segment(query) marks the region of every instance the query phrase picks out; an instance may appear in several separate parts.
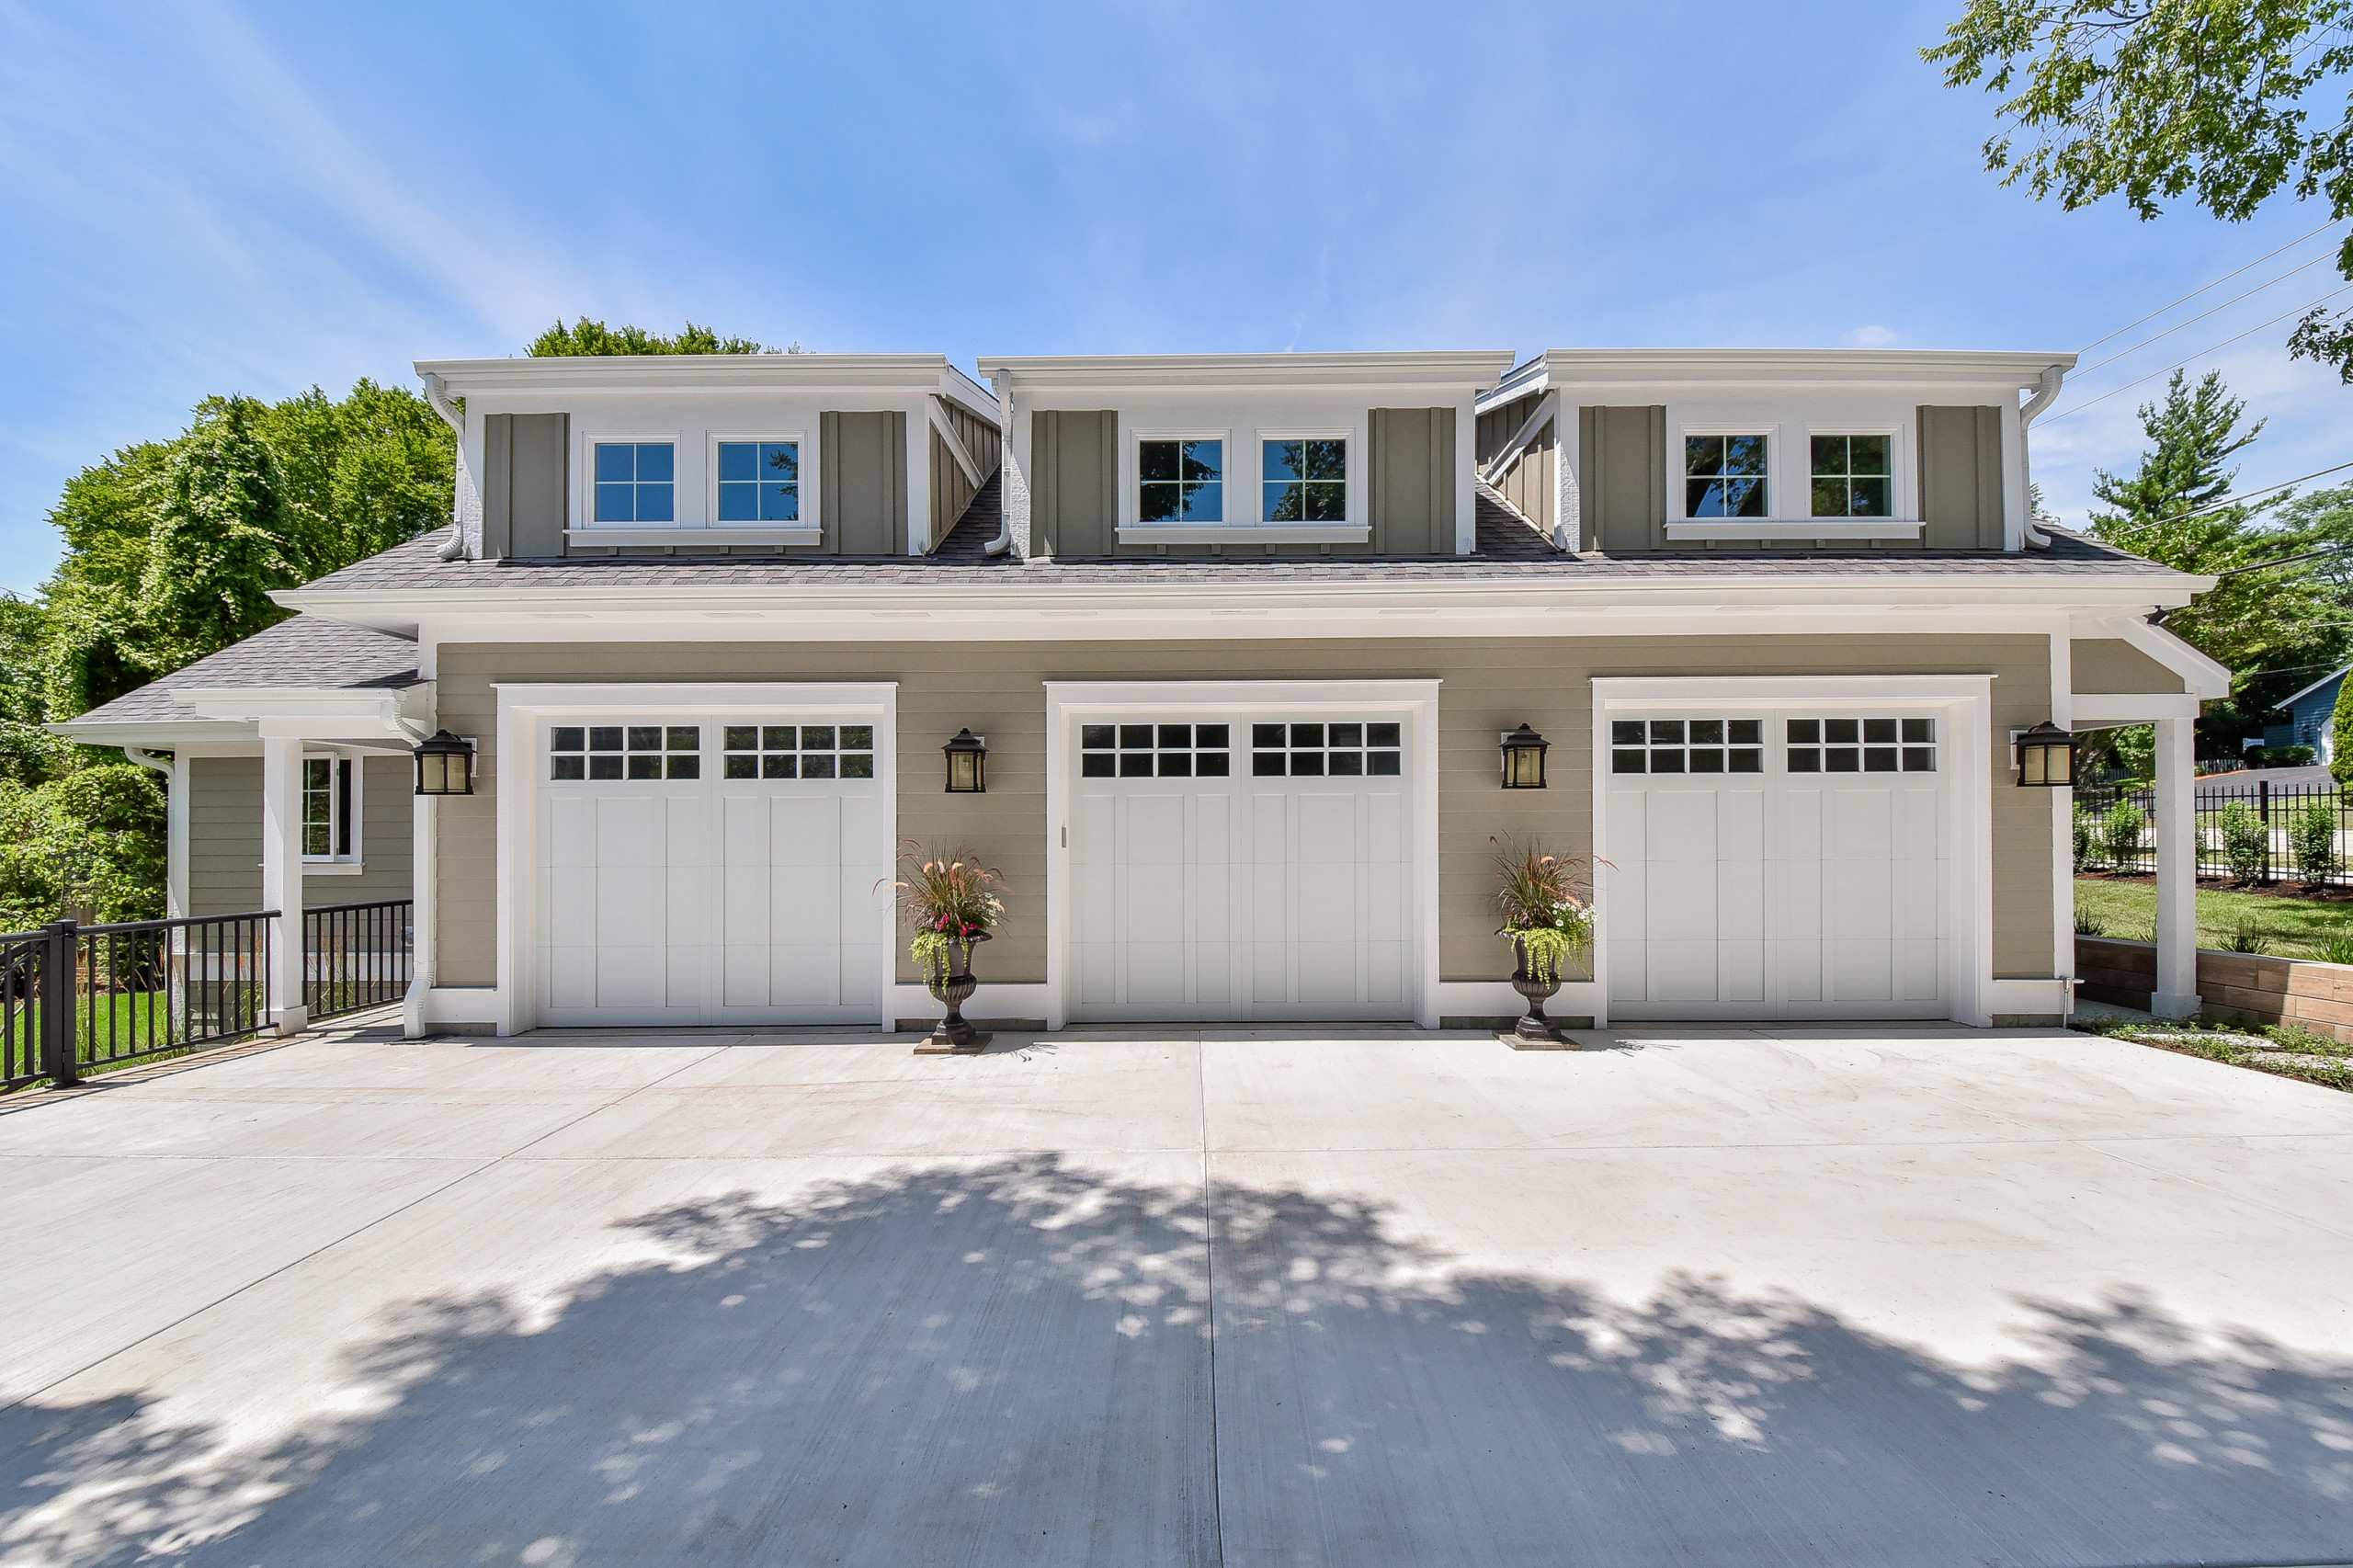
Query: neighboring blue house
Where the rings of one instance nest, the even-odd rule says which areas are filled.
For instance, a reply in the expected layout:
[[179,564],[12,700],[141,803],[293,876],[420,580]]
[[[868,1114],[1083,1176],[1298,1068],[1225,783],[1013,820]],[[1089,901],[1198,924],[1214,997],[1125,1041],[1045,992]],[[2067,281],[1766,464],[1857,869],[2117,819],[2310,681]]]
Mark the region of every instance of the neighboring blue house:
[[2308,745],[2315,748],[2318,762],[2325,765],[2333,761],[2333,720],[2340,687],[2352,665],[2340,668],[2286,699],[2279,706],[2290,715],[2289,724],[2267,726],[2264,738],[2265,746]]

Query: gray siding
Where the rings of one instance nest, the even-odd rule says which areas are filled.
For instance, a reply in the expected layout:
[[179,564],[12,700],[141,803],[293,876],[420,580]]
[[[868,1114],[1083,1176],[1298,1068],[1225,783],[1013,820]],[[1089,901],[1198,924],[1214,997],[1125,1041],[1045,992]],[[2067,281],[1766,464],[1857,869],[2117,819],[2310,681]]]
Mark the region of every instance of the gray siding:
[[1579,409],[1581,472],[1579,499],[1586,548],[1608,552],[1665,549],[1666,470],[1665,406],[1587,407]]
[[904,553],[907,532],[905,415],[898,410],[875,413],[826,412],[821,415],[821,468],[823,541],[815,552],[843,555],[889,555]]
[[1098,558],[1112,555],[1116,535],[1118,470],[1117,411],[1040,411],[1032,415],[1033,473],[1031,485],[1033,527],[1045,554],[1062,558]]
[[[1559,416],[1549,419],[1512,468],[1497,479],[1495,488],[1520,513],[1550,536],[1557,519],[1556,471]],[[1542,399],[1543,393],[1532,393],[1480,415],[1477,422],[1478,465],[1483,471],[1502,450]]]
[[1415,409],[1374,409],[1370,412],[1370,448],[1367,473],[1372,551],[1389,556],[1451,555],[1456,552],[1455,481],[1457,410],[1450,407]]
[[[1495,980],[1508,975],[1508,951],[1493,937],[1491,835],[1537,835],[1572,854],[1589,853],[1592,676],[1992,673],[1994,973],[2049,977],[2054,941],[2051,817],[2043,793],[2013,787],[2006,735],[2049,716],[2049,642],[2044,636],[1825,636],[1252,641],[1036,643],[444,645],[439,653],[438,714],[451,730],[483,736],[481,794],[442,803],[440,972],[447,985],[494,984],[496,734],[494,680],[895,680],[900,683],[899,835],[921,842],[963,844],[1007,873],[1008,920],[985,954],[985,975],[1005,982],[1043,981],[1046,862],[1044,680],[1195,678],[1440,678],[1440,965],[1444,979]],[[1538,794],[1496,788],[1496,734],[1525,721],[1552,739],[1552,788]],[[950,797],[941,790],[938,747],[961,725],[990,738],[988,792]],[[901,979],[916,978],[901,955]]]
[[483,551],[485,558],[550,558],[563,555],[568,516],[568,414],[494,415],[484,417]]
[[2085,694],[2183,694],[2188,689],[2180,676],[2121,639],[2081,639],[2070,642],[2071,691]]
[[[198,757],[190,760],[189,915],[200,916],[252,912],[261,907],[261,759]],[[413,890],[412,762],[403,756],[370,756],[358,759],[364,771],[360,802],[359,847],[363,870],[358,874],[307,874],[304,882],[305,905],[313,908],[409,898]]]
[[[930,547],[936,550],[961,517],[978,488],[963,472],[943,439],[926,422],[931,449]],[[984,419],[954,402],[943,398],[938,402],[946,419],[978,468],[983,483],[997,466],[1001,433],[994,419]]]
[[1991,406],[1942,407],[1924,405],[1918,408],[1920,507],[1924,545],[1928,549],[1999,551],[2005,544],[2000,410]]

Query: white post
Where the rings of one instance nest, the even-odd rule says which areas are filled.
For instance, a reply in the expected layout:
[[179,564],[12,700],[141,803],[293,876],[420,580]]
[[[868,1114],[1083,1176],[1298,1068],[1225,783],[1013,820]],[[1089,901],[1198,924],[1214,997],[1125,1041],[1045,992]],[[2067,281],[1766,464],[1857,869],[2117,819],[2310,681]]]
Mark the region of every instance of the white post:
[[438,801],[432,796],[413,796],[412,922],[413,926],[412,982],[404,997],[403,1018],[404,1038],[415,1040],[429,1032],[425,1003],[435,981],[438,926]]
[[1475,394],[1467,395],[1458,403],[1455,439],[1455,504],[1457,522],[1455,553],[1462,556],[1476,552],[1476,485],[1478,478]]
[[2197,992],[2197,925],[2195,897],[2198,858],[2194,808],[2194,720],[2159,719],[2155,724],[2156,819],[2155,833],[2157,913],[2155,937],[2155,988],[2151,1009],[2159,1017],[2183,1018],[2198,1012],[2201,1001]]
[[262,906],[280,913],[271,941],[269,1019],[281,1036],[299,1033],[306,1027],[301,813],[302,806],[302,740],[263,736],[263,834]]

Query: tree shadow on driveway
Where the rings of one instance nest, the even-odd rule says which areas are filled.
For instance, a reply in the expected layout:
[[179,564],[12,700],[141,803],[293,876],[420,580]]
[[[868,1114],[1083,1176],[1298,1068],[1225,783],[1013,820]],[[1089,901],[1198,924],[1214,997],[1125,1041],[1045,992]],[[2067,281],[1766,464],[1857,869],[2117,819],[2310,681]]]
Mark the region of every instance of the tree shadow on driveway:
[[416,1301],[345,1353],[344,1374],[255,1439],[134,1397],[24,1404],[0,1415],[0,1557],[12,1563],[2143,1563],[2353,1558],[2353,1365],[2173,1321],[2144,1300],[2036,1308],[2028,1352],[1994,1371],[1953,1368],[1791,1297],[1741,1296],[1701,1278],[1675,1279],[1632,1307],[1552,1279],[1449,1270],[1446,1258],[1392,1237],[1378,1209],[1300,1191],[1218,1187],[1212,1246],[1197,1190],[1116,1181],[1059,1158],[903,1169],[780,1207],[745,1195],[666,1208],[628,1221],[670,1255],[596,1273],[547,1317],[496,1294]]

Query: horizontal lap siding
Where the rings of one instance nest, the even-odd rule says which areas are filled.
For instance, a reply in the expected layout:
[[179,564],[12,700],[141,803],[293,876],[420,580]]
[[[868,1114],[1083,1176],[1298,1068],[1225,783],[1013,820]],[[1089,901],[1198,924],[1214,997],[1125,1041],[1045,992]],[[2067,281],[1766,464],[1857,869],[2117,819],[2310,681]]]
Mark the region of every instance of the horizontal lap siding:
[[2070,642],[2072,691],[2082,694],[2183,694],[2187,689],[2181,676],[2121,639],[2078,639]]
[[[2032,637],[1813,637],[1786,638],[1352,640],[1069,643],[445,646],[438,654],[440,723],[482,740],[481,793],[442,805],[441,974],[444,984],[494,983],[495,719],[491,681],[895,680],[900,683],[899,835],[928,845],[961,846],[1006,872],[1009,919],[984,956],[990,979],[1043,982],[1047,838],[1044,681],[1196,679],[1440,679],[1440,971],[1445,979],[1490,980],[1508,975],[1508,950],[1493,936],[1491,838],[1507,833],[1576,855],[1589,854],[1591,676],[1994,673],[1995,973],[2049,975],[2053,939],[2048,797],[2015,789],[2002,762],[2006,733],[2048,716],[2048,640]],[[1553,740],[1549,790],[1505,792],[1498,787],[1496,734],[1525,721]],[[965,726],[989,738],[988,793],[951,798],[943,791],[939,744]],[[902,955],[901,979],[917,978]]]
[[[190,758],[189,915],[200,916],[253,912],[261,907],[262,811],[260,758]],[[306,875],[303,885],[306,906],[315,908],[410,898],[413,851],[411,762],[405,757],[364,757],[358,845],[364,869],[358,875]]]

